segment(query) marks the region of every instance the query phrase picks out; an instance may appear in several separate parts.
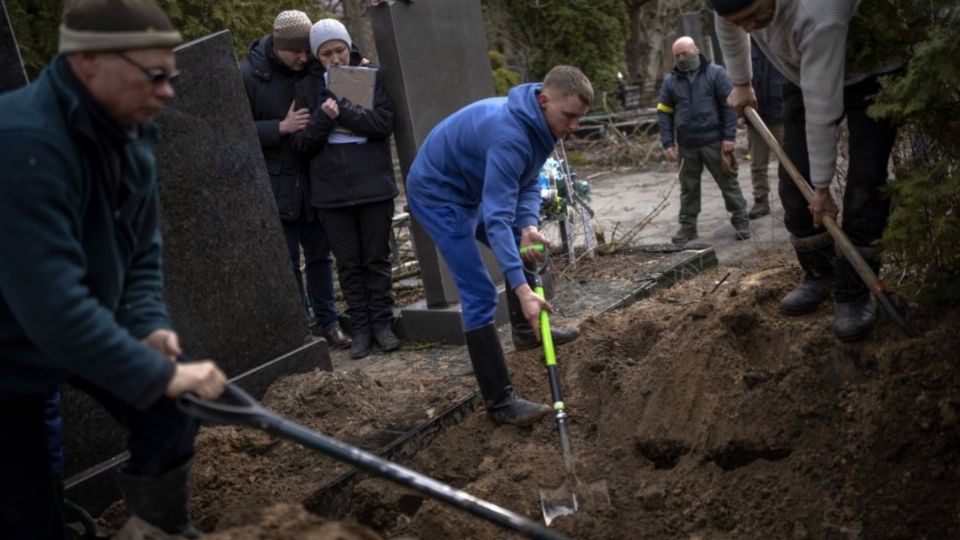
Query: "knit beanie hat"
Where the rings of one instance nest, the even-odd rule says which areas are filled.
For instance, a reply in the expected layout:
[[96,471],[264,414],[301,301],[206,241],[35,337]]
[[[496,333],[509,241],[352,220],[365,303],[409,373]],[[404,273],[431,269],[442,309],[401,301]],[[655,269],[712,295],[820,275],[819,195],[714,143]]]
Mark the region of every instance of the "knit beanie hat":
[[275,48],[279,50],[292,50],[299,51],[308,49],[310,45],[311,22],[308,16],[304,12],[296,10],[287,10],[279,13],[274,22],[273,37],[273,43]]
[[173,25],[167,15],[154,0],[68,0],[65,5],[59,32],[58,53],[65,53],[152,48],[171,48],[182,43],[182,36]]
[[740,11],[752,5],[757,0],[709,0],[709,3],[718,15],[723,16]]
[[342,23],[335,19],[323,19],[315,22],[310,31],[310,45],[312,53],[315,54],[318,48],[328,41],[333,40],[340,40],[346,43],[348,48],[352,46],[352,41],[346,28]]

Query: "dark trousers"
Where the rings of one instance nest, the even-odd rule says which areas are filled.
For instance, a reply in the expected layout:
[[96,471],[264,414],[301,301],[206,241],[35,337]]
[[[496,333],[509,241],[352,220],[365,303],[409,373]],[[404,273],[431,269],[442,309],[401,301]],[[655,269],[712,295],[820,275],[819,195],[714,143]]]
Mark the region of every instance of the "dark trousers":
[[[319,330],[328,330],[337,324],[338,314],[334,299],[332,266],[330,258],[330,249],[324,227],[319,219],[308,219],[308,212],[304,209],[297,220],[281,220],[283,230],[303,310],[304,319],[309,322],[309,308],[312,308]],[[300,269],[300,251],[303,247],[304,271]],[[306,277],[306,288],[304,288],[304,273]]]
[[[849,162],[842,207],[842,229],[855,246],[871,246],[882,236],[890,210],[890,200],[880,192],[887,180],[887,165],[895,139],[897,126],[893,122],[869,118],[866,111],[879,87],[876,76],[844,88],[844,108],[849,134]],[[783,145],[786,153],[809,182],[810,172],[805,127],[805,110],[800,87],[787,82],[784,87],[783,114],[784,122]],[[824,229],[814,227],[808,203],[782,165],[779,169],[779,194],[785,213],[784,219],[787,230],[796,237],[801,238],[823,233]]]
[[337,263],[337,270],[341,291],[348,306],[347,312],[350,317],[353,333],[391,325],[393,312],[392,275],[390,240],[394,204],[392,200],[349,207],[320,210],[320,218],[324,227],[329,232],[328,238]]
[[[67,537],[63,525],[63,516],[48,449],[48,435],[44,420],[48,396],[0,399],[0,459],[5,471],[0,487],[0,537],[11,540],[62,540]],[[154,477],[180,467],[193,457],[197,423],[177,408],[174,401],[164,397],[146,410],[138,410],[102,390],[82,381],[70,382],[98,401],[129,433],[127,446],[131,457],[124,469],[125,473],[137,476]]]

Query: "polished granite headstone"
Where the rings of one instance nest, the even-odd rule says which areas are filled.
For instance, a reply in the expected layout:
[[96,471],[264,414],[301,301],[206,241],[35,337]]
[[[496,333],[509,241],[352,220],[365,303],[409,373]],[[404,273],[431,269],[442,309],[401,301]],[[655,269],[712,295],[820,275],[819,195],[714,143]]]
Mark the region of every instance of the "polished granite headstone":
[[28,80],[6,7],[5,2],[0,0],[0,93],[15,89],[27,84]]
[[229,33],[225,31],[177,48],[177,65],[181,72],[176,84],[177,98],[156,117],[162,133],[157,149],[167,299],[173,322],[186,348],[195,357],[214,357],[229,375],[235,375],[301,345],[307,332],[301,320],[299,300],[270,183]]
[[[165,296],[184,351],[193,358],[213,358],[232,378],[302,346],[308,332],[301,320],[299,301],[271,188],[229,33],[225,31],[178,47],[176,54],[180,76],[174,85],[178,96],[156,117],[162,136],[156,148],[164,251]],[[68,442],[80,441],[80,447],[69,448],[71,466],[68,477],[124,451],[125,438],[118,426],[107,420],[97,405],[85,402],[80,407],[63,406]],[[276,376],[318,368],[333,370],[326,345],[322,342],[248,375],[239,384],[259,398]]]
[[[369,8],[380,62],[384,69],[387,87],[395,108],[395,136],[401,168],[405,178],[420,145],[438,122],[469,103],[495,95],[487,48],[481,4],[479,0],[419,0],[415,2],[383,2]],[[429,236],[414,219],[412,229],[415,253],[419,262],[425,291],[425,300],[402,310],[403,332],[409,339],[458,343],[463,340],[457,292],[453,280]],[[484,247],[485,263],[496,281],[502,278],[492,254]],[[501,301],[497,321],[506,319]]]

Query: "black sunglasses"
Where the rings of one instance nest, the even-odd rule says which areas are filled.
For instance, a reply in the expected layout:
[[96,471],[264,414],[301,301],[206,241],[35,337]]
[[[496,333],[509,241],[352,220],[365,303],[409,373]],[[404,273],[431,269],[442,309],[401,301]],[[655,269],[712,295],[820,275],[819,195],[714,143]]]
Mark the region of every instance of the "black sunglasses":
[[153,85],[160,85],[166,82],[173,82],[180,74],[179,70],[175,70],[168,72],[160,68],[148,68],[133,60],[121,52],[113,53],[131,65],[139,69],[148,79]]

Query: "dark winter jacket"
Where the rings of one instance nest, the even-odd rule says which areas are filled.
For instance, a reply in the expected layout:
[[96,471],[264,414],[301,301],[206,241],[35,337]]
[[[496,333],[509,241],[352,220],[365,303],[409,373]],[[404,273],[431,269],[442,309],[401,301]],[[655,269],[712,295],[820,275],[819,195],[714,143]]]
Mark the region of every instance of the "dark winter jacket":
[[270,34],[257,40],[250,46],[247,57],[239,64],[266,164],[280,217],[285,220],[297,220],[305,201],[309,201],[309,185],[305,162],[293,149],[290,144],[291,135],[280,135],[278,123],[285,118],[294,99],[295,87],[310,73],[323,70],[320,64],[313,57],[303,71],[297,72],[286,67],[273,53],[273,40]]
[[174,364],[139,341],[157,329],[170,327],[162,297],[161,246],[158,225],[158,202],[153,144],[157,128],[145,123],[128,133],[115,124],[78,81],[63,57],[57,56],[34,83],[0,97],[0,245],[3,261],[0,265],[0,399],[21,396],[49,396],[61,382],[73,376],[83,379],[138,407],[146,407],[162,396],[174,372]]
[[700,67],[692,73],[683,72],[675,68],[664,80],[661,88],[659,102],[657,107],[662,146],[667,149],[674,146],[674,129],[676,132],[676,145],[692,148],[722,141],[734,141],[736,133],[736,112],[725,102],[733,87],[730,78],[722,67],[708,62],[701,53],[700,58]]
[[[312,206],[321,209],[341,208],[389,200],[397,197],[398,191],[395,179],[389,141],[393,130],[393,107],[386,91],[382,70],[378,70],[375,84],[373,110],[368,110],[345,99],[333,95],[327,88],[322,72],[310,74],[297,89],[297,106],[307,106],[312,112],[310,124],[292,137],[292,144],[301,155],[308,158]],[[365,143],[328,144],[328,136],[339,125],[354,134],[368,138]],[[334,121],[322,111],[321,105],[329,96],[338,100],[339,115]],[[360,56],[354,53],[351,57],[351,65],[359,65]]]
[[763,121],[767,124],[782,124],[782,89],[787,80],[766,57],[756,44],[751,41],[752,71],[752,85],[755,91],[757,99],[757,110]]

